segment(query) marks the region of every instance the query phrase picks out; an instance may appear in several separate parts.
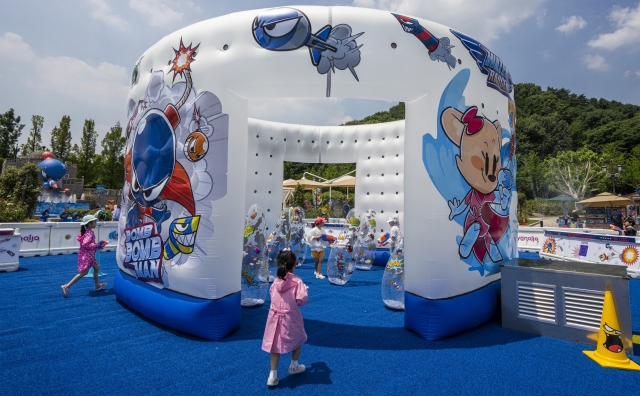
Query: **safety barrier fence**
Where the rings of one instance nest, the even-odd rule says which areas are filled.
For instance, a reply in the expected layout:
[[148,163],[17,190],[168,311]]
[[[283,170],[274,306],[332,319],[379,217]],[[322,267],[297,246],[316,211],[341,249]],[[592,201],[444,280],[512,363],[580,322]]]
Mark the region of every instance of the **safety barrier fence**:
[[[80,245],[76,238],[80,231],[80,223],[74,222],[40,222],[36,223],[0,223],[0,228],[13,228],[16,234],[20,234],[21,242],[19,253],[20,257],[72,254],[77,253]],[[96,241],[103,240],[107,241],[108,243],[103,251],[115,251],[117,246],[118,234],[118,222],[98,222],[94,232],[96,236]]]

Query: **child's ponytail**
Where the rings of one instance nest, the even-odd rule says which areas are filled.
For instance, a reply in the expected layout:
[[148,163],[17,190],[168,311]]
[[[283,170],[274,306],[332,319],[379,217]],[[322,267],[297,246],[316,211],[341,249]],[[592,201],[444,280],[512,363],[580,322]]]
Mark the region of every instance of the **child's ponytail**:
[[86,231],[87,230],[86,225],[81,225],[81,235],[84,235]]
[[278,267],[277,271],[277,275],[280,279],[284,280],[288,272],[290,272],[295,267],[296,261],[296,256],[289,250],[283,250],[278,254],[277,259]]

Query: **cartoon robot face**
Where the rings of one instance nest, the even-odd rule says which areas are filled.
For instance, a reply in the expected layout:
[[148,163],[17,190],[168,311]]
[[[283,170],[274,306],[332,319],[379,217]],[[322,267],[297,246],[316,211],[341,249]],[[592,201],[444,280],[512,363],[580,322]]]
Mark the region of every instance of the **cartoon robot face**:
[[136,201],[147,206],[158,202],[160,197],[170,180],[175,168],[175,137],[173,129],[167,117],[159,110],[153,109],[148,112],[138,125],[132,149],[132,179],[131,186],[132,194]]
[[283,7],[265,11],[254,19],[252,30],[254,38],[260,46],[266,49],[274,51],[288,51],[295,50],[302,47],[308,42],[311,35],[310,23],[308,18],[300,11],[290,8]]
[[603,326],[603,330],[606,336],[606,340],[604,344],[603,344],[606,349],[614,353],[620,353],[623,351],[623,347],[621,337],[621,331],[617,329],[611,327],[605,322]]
[[189,135],[186,140],[183,148],[185,156],[188,159],[192,162],[200,161],[205,156],[207,152],[209,147],[209,143],[207,138],[200,130],[196,130]]
[[196,236],[199,224],[200,216],[194,216],[192,217],[180,218],[173,221],[169,229],[169,236],[165,243],[164,255],[165,259],[171,259],[175,256],[180,253],[188,254],[192,253],[194,249]]

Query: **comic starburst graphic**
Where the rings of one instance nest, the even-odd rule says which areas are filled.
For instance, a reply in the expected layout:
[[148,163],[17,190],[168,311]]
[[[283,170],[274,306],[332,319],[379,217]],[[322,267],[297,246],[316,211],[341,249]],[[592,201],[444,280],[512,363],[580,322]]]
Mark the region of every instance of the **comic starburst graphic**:
[[639,255],[638,249],[632,246],[629,246],[625,248],[620,256],[621,260],[627,265],[630,266],[634,264],[638,261]]
[[547,238],[543,244],[543,245],[542,249],[544,253],[556,254],[556,246],[557,246],[556,242],[554,238]]
[[175,56],[173,60],[171,61],[172,65],[170,72],[173,71],[173,79],[175,81],[176,75],[180,74],[182,78],[185,71],[191,71],[190,64],[195,61],[196,51],[200,44],[196,45],[193,49],[191,42],[189,47],[185,47],[181,37],[179,49],[177,51],[174,47]]

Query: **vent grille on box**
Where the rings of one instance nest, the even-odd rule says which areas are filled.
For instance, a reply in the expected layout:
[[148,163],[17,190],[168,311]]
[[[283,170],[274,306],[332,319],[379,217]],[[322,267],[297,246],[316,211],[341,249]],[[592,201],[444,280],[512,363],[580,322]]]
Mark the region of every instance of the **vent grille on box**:
[[604,292],[591,291],[567,288],[563,288],[565,312],[565,325],[569,327],[574,327],[597,331],[599,330],[604,298]]
[[555,286],[531,283],[518,282],[518,316],[522,318],[554,323],[556,322],[555,295]]

